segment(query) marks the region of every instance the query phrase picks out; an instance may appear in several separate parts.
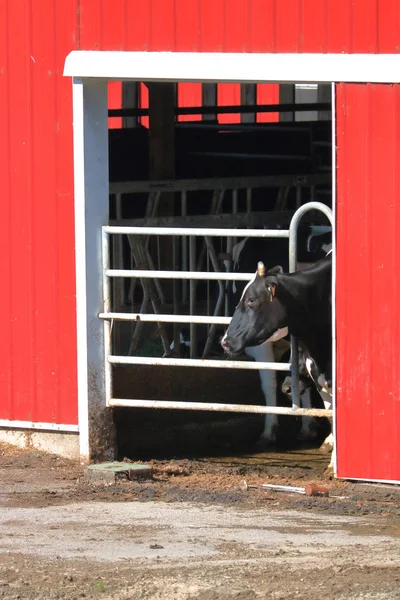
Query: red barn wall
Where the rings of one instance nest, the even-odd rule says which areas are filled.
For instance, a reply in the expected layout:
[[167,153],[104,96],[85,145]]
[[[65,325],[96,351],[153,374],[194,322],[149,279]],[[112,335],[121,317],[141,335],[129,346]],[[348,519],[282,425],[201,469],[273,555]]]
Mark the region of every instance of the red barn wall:
[[[69,424],[77,423],[73,200],[71,81],[61,76],[65,57],[72,49],[153,50],[228,52],[399,52],[400,11],[396,0],[220,0],[73,0],[66,2],[51,0],[0,0],[0,171],[3,230],[0,239],[0,267],[3,289],[0,299],[2,342],[0,346],[0,419],[28,420]],[[360,211],[367,202],[369,214],[380,214],[382,245],[394,224],[388,206],[379,213],[382,197],[374,205],[372,186],[366,200],[355,185],[344,209],[347,180],[340,172],[354,173],[344,161],[352,157],[339,155],[338,206],[339,232],[339,281],[349,281],[347,273],[356,271],[355,246],[350,242],[340,250],[344,227],[364,217],[350,214],[353,206]],[[345,352],[347,369],[338,364],[338,386],[346,387],[356,359],[350,350],[357,347],[356,340],[347,346],[346,331],[353,325],[350,320],[360,299],[340,298],[345,288],[338,288],[338,312],[344,320],[338,331],[338,349]],[[199,102],[199,86],[181,86],[179,95],[185,105]],[[276,86],[263,86],[258,95],[258,102],[277,101]],[[232,85],[220,89],[220,101],[232,103],[239,87]],[[398,372],[394,345],[388,356],[392,381]],[[110,92],[110,106],[120,106],[120,88],[115,84]],[[372,269],[368,276],[371,286],[382,283],[382,273]],[[364,225],[357,230],[358,245],[373,232]],[[386,120],[384,128],[389,150],[394,144]],[[371,91],[370,101],[379,112],[387,101],[378,102]],[[343,124],[346,116],[339,100],[337,108],[339,122]],[[375,298],[364,310],[379,311],[380,307]],[[383,377],[375,367],[367,377]],[[368,135],[379,135],[376,123]],[[367,358],[363,363],[372,367],[372,358]],[[338,414],[339,426],[347,417]],[[389,334],[390,343],[395,344],[395,334]],[[352,123],[346,131],[353,132],[356,125]],[[376,250],[384,253],[387,244]],[[382,156],[377,161],[384,168]]]
[[400,481],[400,320],[398,314],[400,303],[400,283],[399,276],[400,242],[399,230],[400,218],[400,85],[342,85],[337,86],[337,336],[337,433],[338,475],[343,477]]

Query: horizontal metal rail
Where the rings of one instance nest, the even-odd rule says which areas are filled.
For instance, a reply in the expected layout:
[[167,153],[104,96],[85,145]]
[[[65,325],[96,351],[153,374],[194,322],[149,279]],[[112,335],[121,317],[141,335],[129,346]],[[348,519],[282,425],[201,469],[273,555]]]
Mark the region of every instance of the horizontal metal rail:
[[135,321],[168,323],[201,324],[229,325],[232,317],[217,317],[211,316],[189,315],[157,314],[158,315],[139,313],[126,313],[111,312],[107,313],[99,313],[98,317],[101,319],[105,319],[119,321]]
[[156,227],[136,226],[138,227],[120,226],[103,226],[103,231],[108,234],[123,235],[149,235],[172,236],[180,236],[201,237],[205,236],[218,237],[230,237],[273,238],[289,238],[289,229],[245,229],[199,228],[194,228]]
[[[236,105],[226,105],[183,107],[175,107],[174,112],[175,115],[194,115],[235,114],[258,113],[302,112],[309,111],[330,111],[332,107],[331,103],[324,102],[314,103],[295,104],[291,103],[283,104],[276,104]],[[108,109],[108,118],[120,117],[149,116],[149,108],[123,108],[121,109]]]
[[[292,363],[266,362],[251,362],[244,360],[219,360],[126,356],[109,355],[111,326],[113,320],[184,323],[197,323],[226,324],[230,323],[230,318],[224,318],[195,315],[163,315],[113,313],[111,309],[110,278],[114,277],[176,279],[235,280],[247,281],[253,277],[253,273],[228,273],[187,271],[183,272],[171,271],[110,269],[109,244],[109,235],[161,235],[201,237],[206,236],[228,237],[281,238],[289,238],[289,253],[290,271],[295,270],[296,262],[295,242],[298,223],[302,215],[309,210],[322,210],[332,223],[331,211],[319,203],[313,202],[301,207],[295,214],[289,229],[230,229],[177,227],[117,226],[102,226],[103,264],[104,311],[98,316],[104,320],[105,346],[106,396],[107,406],[124,406],[148,408],[178,409],[233,412],[326,417],[332,416],[332,410],[314,409],[302,409],[298,407],[299,398],[298,383],[297,344],[292,337]],[[257,370],[292,371],[293,389],[292,408],[193,402],[138,400],[112,398],[112,364],[117,365],[148,365]]]
[[254,273],[249,274],[245,273],[240,274],[238,273],[214,272],[186,271],[171,271],[149,270],[141,270],[137,269],[133,270],[113,269],[106,269],[104,273],[107,277],[142,278],[150,278],[184,280],[194,279],[199,280],[208,280],[247,281],[254,277]]
[[268,362],[255,362],[236,360],[193,359],[150,357],[128,356],[122,356],[108,355],[108,363],[113,364],[147,365],[168,366],[181,366],[207,368],[244,369],[256,370],[265,369],[280,371],[289,371],[291,367],[291,363]]
[[326,409],[308,409],[285,407],[272,407],[253,405],[214,403],[191,402],[147,400],[141,399],[128,399],[110,398],[108,405],[114,407],[124,407],[143,408],[183,410],[222,412],[242,413],[263,414],[276,414],[296,416],[332,417],[332,410]]
[[160,191],[162,192],[199,191],[232,190],[237,189],[248,189],[270,187],[291,186],[289,187],[301,186],[308,187],[316,185],[326,185],[331,183],[332,179],[331,174],[325,173],[317,173],[319,174],[296,175],[269,175],[244,177],[226,177],[202,179],[195,179],[140,181],[110,182],[109,187],[109,194],[116,194],[141,193]]

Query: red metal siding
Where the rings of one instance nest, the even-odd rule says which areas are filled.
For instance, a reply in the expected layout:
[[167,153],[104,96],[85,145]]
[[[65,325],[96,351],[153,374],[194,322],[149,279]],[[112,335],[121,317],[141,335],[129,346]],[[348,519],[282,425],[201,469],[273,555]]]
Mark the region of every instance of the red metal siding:
[[0,418],[4,419],[67,423],[77,423],[76,390],[76,356],[73,230],[73,199],[71,82],[62,78],[65,56],[76,44],[76,6],[72,2],[62,8],[52,0],[42,0],[40,10],[34,10],[35,3],[29,0],[3,1],[0,5],[0,132],[0,180],[3,187],[1,196],[3,231],[0,237],[0,268],[3,292],[0,296],[2,342],[0,346]]
[[400,299],[399,265],[400,245],[399,227],[400,223],[400,85],[337,85],[337,376],[337,431],[338,473],[339,477],[388,480],[400,480],[400,328],[398,314]]
[[[74,0],[68,3],[48,0],[0,0],[0,171],[3,230],[0,239],[0,271],[3,283],[0,305],[2,340],[0,347],[0,418],[9,419],[77,423],[74,259],[71,82],[61,76],[65,57],[73,49],[275,52],[398,52],[400,41],[400,9],[396,0],[242,0],[227,0]],[[197,105],[200,98],[199,86],[182,86],[178,93],[184,105]],[[277,86],[258,86],[258,103],[277,101]],[[121,97],[120,85],[110,88],[110,106],[119,106]],[[224,88],[224,101],[234,103],[238,88],[233,85]],[[343,213],[342,223],[352,222],[356,217]],[[339,156],[342,172],[348,168]],[[369,135],[381,135],[376,127]],[[388,130],[387,135],[387,148],[391,147]],[[375,368],[370,377],[380,375]],[[388,215],[383,212],[380,223]]]

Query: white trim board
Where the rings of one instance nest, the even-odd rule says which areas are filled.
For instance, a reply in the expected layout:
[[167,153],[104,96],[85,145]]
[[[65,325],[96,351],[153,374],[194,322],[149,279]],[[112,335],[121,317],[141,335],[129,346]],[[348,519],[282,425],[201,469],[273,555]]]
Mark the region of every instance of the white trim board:
[[66,58],[64,76],[87,78],[100,78],[109,80],[170,81],[205,82],[209,83],[226,82],[256,83],[260,82],[281,83],[289,82],[328,83],[334,82],[377,83],[400,83],[400,54],[326,54],[232,53],[145,52],[99,51],[72,51]]
[[79,433],[79,426],[71,424],[65,424],[47,423],[26,421],[10,420],[0,419],[0,428],[15,429],[27,429],[47,431],[55,431],[66,432]]

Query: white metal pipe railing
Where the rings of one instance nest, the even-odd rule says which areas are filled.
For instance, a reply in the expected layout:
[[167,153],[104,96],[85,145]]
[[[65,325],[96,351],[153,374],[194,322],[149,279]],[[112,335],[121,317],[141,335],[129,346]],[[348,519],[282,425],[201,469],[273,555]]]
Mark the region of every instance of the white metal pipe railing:
[[[297,230],[300,219],[308,210],[319,210],[325,214],[333,226],[332,211],[320,202],[311,202],[300,207],[292,218],[289,229],[283,230],[193,228],[104,226],[102,230],[103,248],[103,261],[104,311],[98,315],[105,321],[106,390],[108,406],[127,406],[200,410],[211,410],[233,412],[251,412],[316,416],[331,416],[332,411],[320,409],[299,409],[298,351],[296,340],[291,337],[291,363],[254,362],[231,360],[181,359],[150,357],[115,356],[110,354],[111,344],[110,333],[112,320],[183,323],[194,324],[206,323],[211,324],[229,324],[231,318],[194,315],[154,315],[110,312],[110,280],[115,277],[196,280],[235,280],[248,281],[255,275],[251,273],[201,272],[193,271],[193,257],[190,266],[192,270],[184,272],[145,270],[121,270],[109,268],[109,235],[154,235],[189,236],[193,248],[194,238],[203,236],[224,237],[289,238],[289,264],[291,273],[296,270],[297,262],[296,258]],[[270,407],[208,403],[120,399],[112,398],[111,364],[175,366],[239,369],[287,371],[292,370],[292,408]]]
[[221,237],[245,237],[268,238],[289,238],[289,229],[245,229],[223,228],[213,228],[159,227],[137,226],[103,226],[103,230],[108,234],[130,235],[151,235],[174,236],[179,236],[202,237],[206,236]]
[[[319,202],[309,202],[302,206],[296,211],[291,220],[289,230],[289,271],[294,273],[297,269],[297,238],[298,226],[302,217],[311,210],[318,210],[326,216],[330,222],[333,230],[333,214],[331,209],[325,205]],[[296,339],[291,335],[291,360],[292,366],[291,370],[292,374],[292,404],[293,408],[298,407],[300,402],[299,383],[299,373],[298,344]]]
[[140,399],[134,400],[111,398],[108,406],[119,407],[149,408],[158,409],[170,409],[204,411],[241,413],[264,414],[275,414],[295,416],[332,417],[332,410],[328,409],[305,409],[299,408],[295,409],[288,407],[270,407],[259,405],[251,405],[215,403],[192,402],[178,401],[164,401]]
[[185,315],[163,314],[155,315],[151,314],[133,313],[103,312],[98,315],[100,319],[106,319],[118,321],[132,321],[155,322],[171,323],[198,324],[230,325],[231,317],[199,316],[201,315]]
[[249,281],[254,275],[254,273],[241,273],[209,272],[189,271],[185,272],[181,271],[170,271],[150,270],[137,269],[133,270],[111,269],[105,270],[105,275],[110,278],[117,277],[131,278],[152,279],[152,278],[165,279],[196,280],[220,280]]
[[204,368],[205,367],[213,368],[236,369],[244,369],[255,370],[266,369],[280,371],[290,371],[290,363],[270,362],[252,362],[243,360],[225,360],[203,359],[165,358],[157,357],[121,356],[108,355],[108,362],[111,364],[151,365],[164,366],[183,366]]

